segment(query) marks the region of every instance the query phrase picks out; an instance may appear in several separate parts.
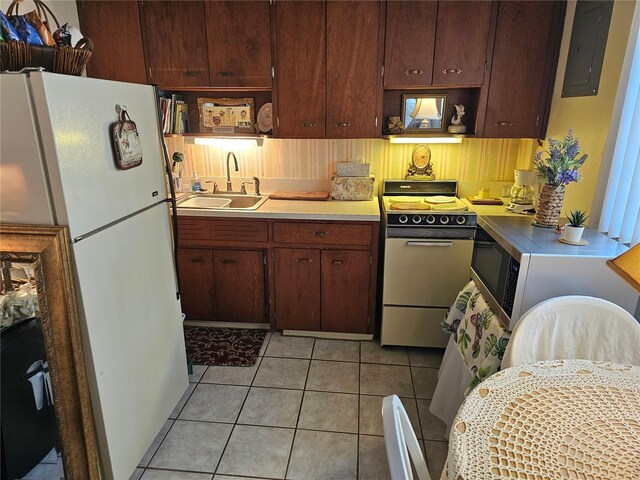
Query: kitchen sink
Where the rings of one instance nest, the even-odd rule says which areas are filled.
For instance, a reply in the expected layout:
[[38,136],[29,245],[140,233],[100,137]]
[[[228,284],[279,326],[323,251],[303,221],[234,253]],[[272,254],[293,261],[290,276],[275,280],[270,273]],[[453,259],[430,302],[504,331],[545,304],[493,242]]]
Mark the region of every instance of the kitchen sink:
[[182,208],[208,209],[219,210],[256,210],[269,199],[267,195],[251,195],[239,194],[231,192],[221,193],[205,194],[199,193],[189,194],[182,199],[178,200],[177,207]]

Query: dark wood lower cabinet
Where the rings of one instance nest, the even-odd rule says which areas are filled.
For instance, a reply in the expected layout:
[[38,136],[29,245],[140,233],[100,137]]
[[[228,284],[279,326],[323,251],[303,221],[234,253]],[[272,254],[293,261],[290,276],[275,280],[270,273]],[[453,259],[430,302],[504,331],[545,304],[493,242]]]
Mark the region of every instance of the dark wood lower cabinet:
[[321,327],[322,331],[361,333],[367,333],[369,325],[369,310],[370,256],[368,251],[356,250],[322,250],[321,280],[321,292],[322,296],[321,309]]
[[275,275],[275,298],[276,328],[281,329],[320,331],[321,327],[320,312],[320,290],[321,286],[320,277],[320,250],[312,249],[300,249],[278,248],[274,250]]
[[239,322],[262,323],[266,321],[265,297],[264,251],[256,251],[226,250],[213,250],[213,269],[215,281],[215,320],[227,322]]
[[199,249],[178,249],[178,267],[181,283],[181,296],[182,310],[188,320],[212,320],[214,316],[215,305],[214,300],[214,281],[212,260],[213,256],[211,250]]

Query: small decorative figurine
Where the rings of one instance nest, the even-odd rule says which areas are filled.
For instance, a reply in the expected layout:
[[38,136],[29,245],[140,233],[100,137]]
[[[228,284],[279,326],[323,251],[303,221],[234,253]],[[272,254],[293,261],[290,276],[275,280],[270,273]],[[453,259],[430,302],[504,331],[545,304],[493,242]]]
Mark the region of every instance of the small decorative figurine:
[[400,117],[396,116],[391,116],[388,120],[387,130],[386,128],[385,134],[402,134],[407,133],[403,125]]
[[465,109],[464,105],[460,104],[453,105],[456,110],[456,114],[452,116],[451,124],[447,129],[449,133],[461,134],[466,132],[466,126],[462,124],[462,118],[465,114]]

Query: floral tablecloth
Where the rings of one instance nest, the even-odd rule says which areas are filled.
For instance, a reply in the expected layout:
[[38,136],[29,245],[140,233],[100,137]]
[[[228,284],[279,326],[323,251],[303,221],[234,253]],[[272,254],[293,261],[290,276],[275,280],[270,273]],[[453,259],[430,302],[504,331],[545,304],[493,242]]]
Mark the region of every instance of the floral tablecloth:
[[486,302],[473,281],[470,281],[458,295],[447,317],[442,324],[444,331],[453,335],[456,344],[473,377],[472,381],[466,391],[465,395],[485,378],[499,371],[502,360],[510,334],[503,326]]

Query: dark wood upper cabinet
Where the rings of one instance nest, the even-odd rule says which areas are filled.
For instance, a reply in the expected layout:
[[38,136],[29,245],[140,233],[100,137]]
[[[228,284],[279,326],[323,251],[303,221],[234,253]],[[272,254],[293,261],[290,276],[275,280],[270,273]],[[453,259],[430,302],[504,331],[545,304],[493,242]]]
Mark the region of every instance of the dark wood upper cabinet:
[[326,103],[327,107],[326,126],[326,136],[330,138],[339,138],[378,137],[380,133],[379,120],[381,115],[382,99],[381,68],[382,64],[379,46],[381,3],[368,1],[334,1],[327,1],[327,61],[326,70],[327,84]]
[[137,2],[125,1],[87,1],[77,1],[80,24],[83,34],[92,39],[94,46],[93,54],[87,68],[87,75],[96,78],[145,84],[147,80],[139,13]]
[[216,309],[215,321],[261,323],[266,321],[265,294],[265,274],[264,251],[218,250],[213,250],[213,269],[216,287],[215,289]]
[[206,0],[204,4],[209,57],[210,83],[211,87],[231,87],[272,88],[271,70],[271,47],[269,2],[265,0],[257,1],[216,1]]
[[347,250],[322,250],[322,289],[321,322],[323,331],[361,333],[368,333],[370,278],[370,258],[369,251]]
[[489,85],[484,130],[484,137],[519,137],[540,138],[544,134],[548,117],[564,16],[566,6],[565,2],[540,1],[502,1],[499,6]]
[[437,1],[389,1],[386,6],[385,67],[384,84],[386,88],[399,87],[426,86],[431,84],[433,67],[438,5]]
[[145,40],[145,52],[149,74],[149,82],[157,84],[163,88],[198,87],[209,86],[209,70],[205,23],[204,5],[202,1],[175,1],[147,0],[141,3],[142,21]]
[[326,37],[325,6],[324,1],[288,1],[275,3],[276,42],[275,47],[275,83],[277,95],[276,105],[278,121],[276,132],[279,137],[312,138],[322,138],[325,134],[325,41]]
[[438,5],[437,24],[432,85],[437,86],[481,86],[484,80],[487,44],[489,35],[492,5],[492,1],[440,1]]

